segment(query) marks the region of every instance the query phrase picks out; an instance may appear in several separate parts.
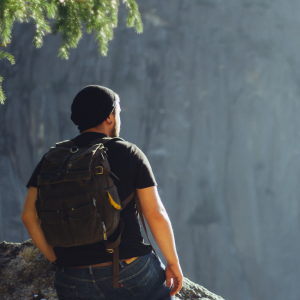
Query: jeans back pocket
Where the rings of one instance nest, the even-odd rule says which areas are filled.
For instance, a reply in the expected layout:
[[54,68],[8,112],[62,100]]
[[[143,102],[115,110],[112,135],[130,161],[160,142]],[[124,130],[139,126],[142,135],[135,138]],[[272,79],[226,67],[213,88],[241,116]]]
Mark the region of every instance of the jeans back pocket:
[[121,286],[122,286],[132,293],[135,296],[142,294],[147,294],[147,293],[155,283],[158,279],[158,275],[156,270],[152,263],[150,258],[148,258],[145,265],[141,268],[138,270],[135,266],[131,268],[130,264],[128,270],[125,270],[125,271],[122,277],[123,277],[120,281]]
[[55,288],[58,295],[60,295],[71,298],[72,300],[72,297],[77,297],[77,291],[75,286],[65,285],[67,284],[60,283],[55,280],[54,283]]

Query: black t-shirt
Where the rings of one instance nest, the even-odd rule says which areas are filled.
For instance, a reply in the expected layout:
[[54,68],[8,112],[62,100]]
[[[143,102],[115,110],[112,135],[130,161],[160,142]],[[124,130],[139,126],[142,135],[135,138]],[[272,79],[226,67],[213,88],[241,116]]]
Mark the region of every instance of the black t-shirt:
[[[115,180],[115,184],[118,190],[121,201],[124,201],[136,188],[141,189],[157,185],[151,167],[147,158],[141,150],[135,145],[125,141],[117,140],[113,140],[104,145],[108,148],[107,152],[111,170],[120,180]],[[152,251],[151,246],[144,243],[136,213],[136,209],[134,199],[122,210],[120,215],[124,222],[124,227],[119,248],[120,259],[125,259],[145,255]],[[62,266],[73,266],[88,265],[112,261],[112,254],[107,253],[103,242],[99,242],[94,244],[72,247],[53,247],[57,258],[57,265]],[[107,136],[105,134],[93,132],[86,132],[76,137],[72,140],[78,147],[82,147],[99,138]],[[37,187],[37,177],[40,172],[43,160],[42,158],[33,173],[26,187]],[[113,241],[118,234],[117,231],[108,238]]]

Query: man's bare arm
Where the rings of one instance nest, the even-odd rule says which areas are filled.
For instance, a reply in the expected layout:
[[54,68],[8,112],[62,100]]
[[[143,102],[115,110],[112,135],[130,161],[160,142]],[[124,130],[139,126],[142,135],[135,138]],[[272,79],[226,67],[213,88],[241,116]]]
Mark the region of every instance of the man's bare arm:
[[158,194],[157,188],[154,186],[149,188],[141,189],[137,189],[138,196],[139,196],[143,212],[148,224],[152,234],[157,244],[164,256],[167,262],[166,270],[167,286],[170,287],[171,285],[171,280],[173,277],[173,287],[171,291],[171,296],[175,295],[182,287],[183,275],[180,266],[175,244],[174,236],[170,220]]
[[53,250],[53,247],[48,245],[42,230],[40,227],[39,221],[36,217],[36,213],[35,202],[37,198],[37,188],[33,187],[30,187],[27,194],[23,208],[22,216],[22,220],[30,235],[33,241],[36,246],[49,261],[53,262],[57,259]]

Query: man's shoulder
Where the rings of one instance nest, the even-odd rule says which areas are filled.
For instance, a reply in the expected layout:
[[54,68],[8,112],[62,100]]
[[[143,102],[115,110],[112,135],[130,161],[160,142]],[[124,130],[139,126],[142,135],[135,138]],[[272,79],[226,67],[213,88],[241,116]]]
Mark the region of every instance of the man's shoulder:
[[130,149],[130,150],[138,148],[137,145],[131,142],[127,141],[122,138],[114,138],[106,145],[115,147],[119,149]]
[[135,144],[131,142],[127,141],[123,139],[117,139],[110,141],[107,145],[108,149],[110,150],[110,149],[114,151],[126,152],[130,154],[132,156],[145,156],[145,155],[141,149]]

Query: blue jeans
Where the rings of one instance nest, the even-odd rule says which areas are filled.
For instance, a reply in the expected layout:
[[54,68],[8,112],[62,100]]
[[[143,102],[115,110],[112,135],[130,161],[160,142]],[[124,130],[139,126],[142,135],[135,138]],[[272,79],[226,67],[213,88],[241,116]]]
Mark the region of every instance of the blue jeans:
[[113,271],[112,266],[93,268],[68,268],[58,267],[55,276],[55,286],[59,300],[68,300],[72,299],[76,300],[83,299],[87,300],[92,299],[127,300],[174,300],[175,297],[170,298],[170,288],[166,287],[165,267],[160,259],[156,259],[153,252],[137,259],[129,264],[120,261],[120,275],[119,280],[120,286],[117,290],[113,288]]

